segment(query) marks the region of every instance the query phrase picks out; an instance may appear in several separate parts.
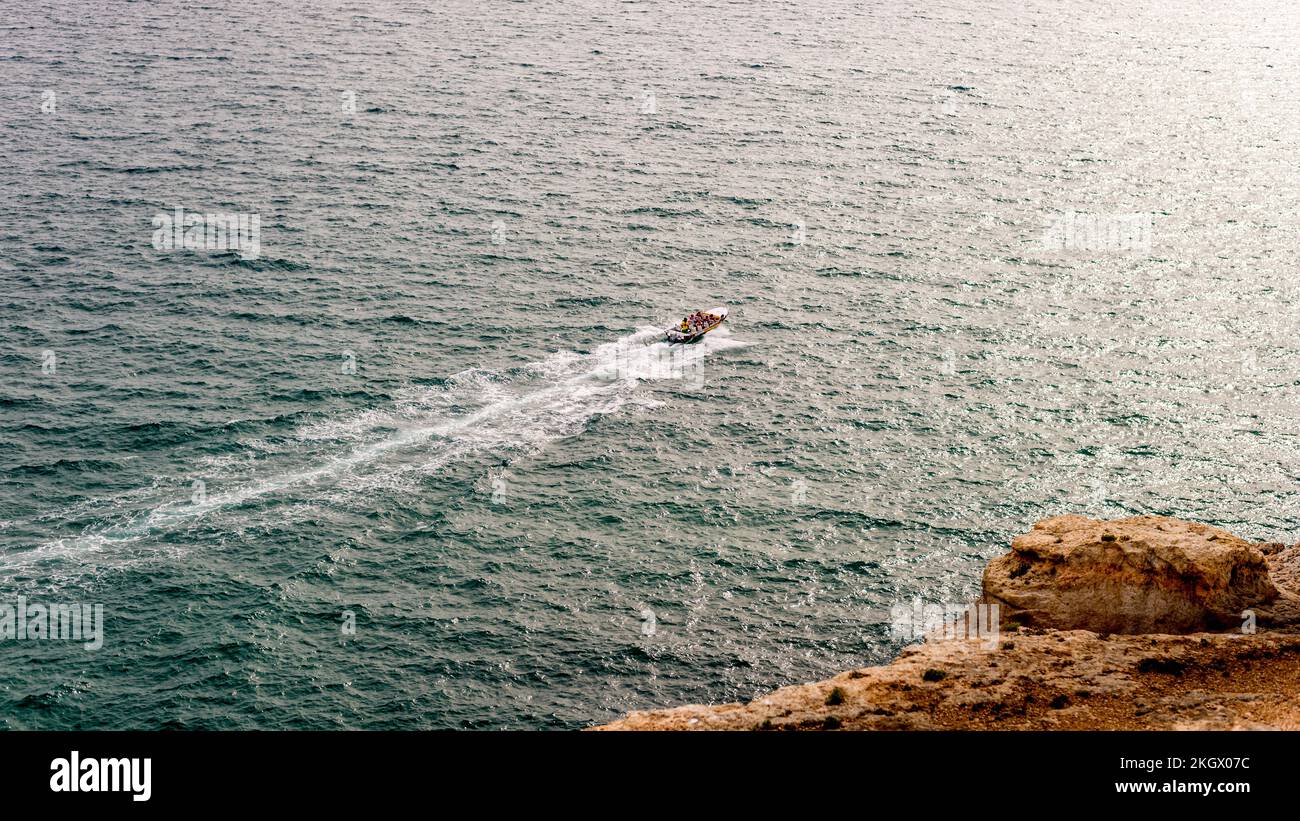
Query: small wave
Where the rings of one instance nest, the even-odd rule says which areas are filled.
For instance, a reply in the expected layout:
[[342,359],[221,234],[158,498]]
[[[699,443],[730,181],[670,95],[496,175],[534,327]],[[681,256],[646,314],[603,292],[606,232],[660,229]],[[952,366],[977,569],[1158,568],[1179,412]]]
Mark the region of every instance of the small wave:
[[56,475],[64,473],[90,473],[95,474],[120,469],[120,465],[115,462],[93,459],[59,459],[53,462],[44,464],[31,464],[19,465],[11,469],[15,474],[32,475]]
[[264,257],[246,259],[237,252],[225,252],[213,255],[214,261],[231,266],[239,267],[261,272],[272,271],[303,271],[312,269],[310,264],[283,259]]
[[555,300],[553,304],[557,307],[563,308],[586,307],[599,307],[611,304],[616,301],[609,297],[594,295],[593,296],[575,297],[563,297]]

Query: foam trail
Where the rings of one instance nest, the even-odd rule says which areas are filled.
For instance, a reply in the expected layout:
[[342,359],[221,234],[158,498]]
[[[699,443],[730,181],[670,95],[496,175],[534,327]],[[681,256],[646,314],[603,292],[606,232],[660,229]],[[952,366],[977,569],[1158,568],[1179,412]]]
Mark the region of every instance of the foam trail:
[[[426,475],[475,455],[490,452],[537,449],[558,438],[576,434],[595,416],[613,412],[634,399],[635,388],[641,382],[677,379],[689,386],[703,383],[703,360],[710,354],[744,345],[722,327],[694,345],[667,345],[659,328],[645,326],[622,338],[599,346],[586,355],[562,351],[520,369],[518,375],[509,377],[474,369],[453,376],[446,386],[420,392],[389,407],[304,426],[298,440],[310,450],[306,465],[259,479],[245,479],[226,492],[211,493],[200,503],[168,501],[134,510],[129,519],[89,528],[77,537],[54,540],[28,552],[4,557],[0,569],[10,569],[48,559],[63,558],[86,560],[120,546],[192,524],[205,516],[303,486],[333,485],[346,491],[394,481],[406,473]],[[344,448],[336,457],[327,453],[330,448]]]

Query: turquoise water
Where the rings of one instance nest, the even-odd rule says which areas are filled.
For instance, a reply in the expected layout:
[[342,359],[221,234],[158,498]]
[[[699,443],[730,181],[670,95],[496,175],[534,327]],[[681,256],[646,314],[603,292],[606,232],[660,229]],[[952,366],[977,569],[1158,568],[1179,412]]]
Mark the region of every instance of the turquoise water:
[[[1296,11],[1282,2],[1227,16],[1213,3],[1146,4],[1123,10],[1082,3],[444,3],[129,5],[94,18],[70,2],[37,7],[0,1],[0,343],[0,599],[103,604],[105,647],[90,652],[71,642],[0,641],[0,726],[15,728],[576,728],[656,705],[733,700],[890,658],[899,648],[883,618],[894,603],[962,601],[977,592],[983,564],[1040,517],[1069,511],[1107,517],[1151,512],[1208,521],[1258,539],[1295,540],[1297,207]],[[151,219],[179,208],[260,215],[260,253],[154,250]],[[666,353],[654,335],[691,309],[728,305],[730,322],[684,356]],[[1150,217],[1149,243],[1116,248],[1085,235],[1134,213]],[[1084,226],[1066,248],[1050,241],[1061,221]]]

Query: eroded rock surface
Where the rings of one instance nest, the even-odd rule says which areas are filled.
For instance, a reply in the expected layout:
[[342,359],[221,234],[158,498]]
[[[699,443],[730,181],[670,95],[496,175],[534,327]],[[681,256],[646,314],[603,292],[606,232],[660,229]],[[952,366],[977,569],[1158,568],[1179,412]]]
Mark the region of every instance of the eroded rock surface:
[[1000,605],[1004,622],[1061,630],[1082,629],[1115,633],[1183,633],[1240,628],[1244,620],[1243,611],[1272,603],[1280,593],[1270,579],[1269,565],[1259,547],[1218,528],[1164,517],[1143,516],[1107,522],[1073,515],[1043,519],[1029,532],[1013,540],[1011,553],[990,562],[984,573],[984,599]]
[[746,704],[683,707],[634,713],[599,730],[775,730],[818,729],[889,730],[973,729],[1300,729],[1300,632],[1263,632],[1253,635],[1224,633],[1171,636],[1101,635],[1087,631],[1036,631],[1029,629],[1005,633],[997,651],[982,651],[976,642],[952,640],[911,646],[889,665],[845,672],[827,681],[782,688]]

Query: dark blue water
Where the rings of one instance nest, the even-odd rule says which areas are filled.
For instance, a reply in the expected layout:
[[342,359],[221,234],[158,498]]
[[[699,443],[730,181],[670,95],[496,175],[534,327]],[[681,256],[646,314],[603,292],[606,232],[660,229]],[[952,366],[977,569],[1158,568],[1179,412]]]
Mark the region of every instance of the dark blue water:
[[[0,640],[0,724],[12,728],[576,728],[653,705],[732,700],[889,658],[897,649],[882,614],[904,600],[958,601],[976,591],[984,562],[1035,520],[1054,513],[1161,513],[1212,522],[1250,537],[1296,540],[1296,213],[1296,10],[1276,2],[1228,16],[1213,2],[1109,8],[1086,3],[678,3],[121,4],[101,15],[72,3],[0,3],[0,599],[103,604],[104,648],[65,642]],[[154,249],[152,219],[175,209],[259,215],[261,253]],[[686,359],[665,354],[654,329],[718,304],[733,316]],[[1134,213],[1151,218],[1150,242],[1113,248],[1095,238],[1052,245],[1053,224],[1111,225]]]

